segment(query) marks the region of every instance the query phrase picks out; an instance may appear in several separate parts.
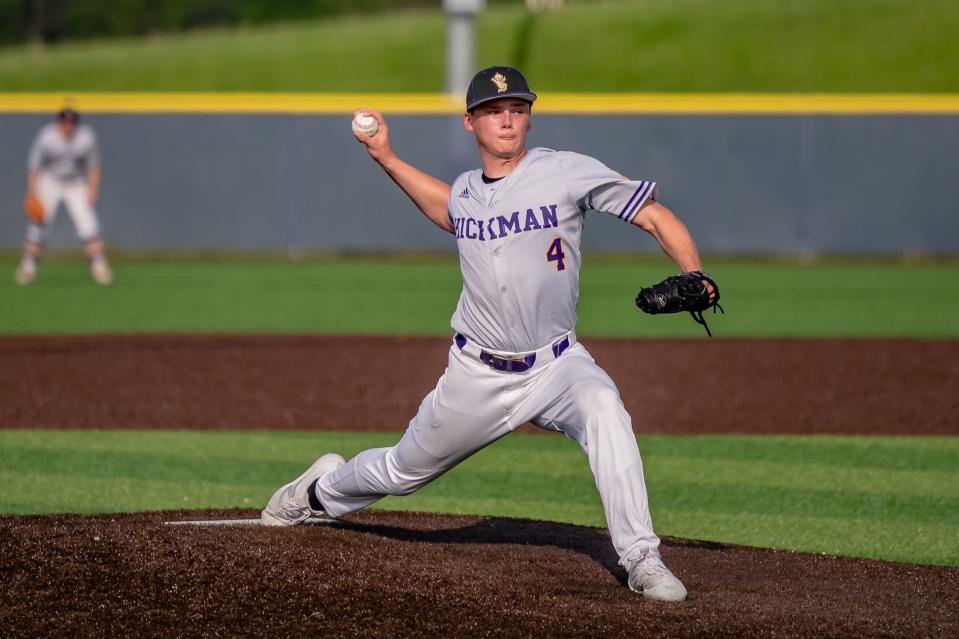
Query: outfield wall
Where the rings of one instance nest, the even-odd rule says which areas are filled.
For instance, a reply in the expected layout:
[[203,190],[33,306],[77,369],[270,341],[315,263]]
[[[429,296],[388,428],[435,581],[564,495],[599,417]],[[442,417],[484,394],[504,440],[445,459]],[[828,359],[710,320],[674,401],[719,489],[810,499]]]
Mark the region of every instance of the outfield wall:
[[[661,200],[688,222],[703,252],[896,254],[906,252],[959,253],[959,181],[954,178],[959,140],[959,113],[920,114],[898,113],[858,114],[786,113],[765,114],[535,113],[529,143],[592,154],[627,176],[658,180]],[[104,173],[100,210],[105,236],[112,247],[135,250],[454,251],[452,239],[428,223],[351,137],[348,113],[233,113],[92,113],[86,117],[100,135]],[[475,144],[455,113],[404,114],[389,116],[394,145],[404,159],[447,181],[476,163]],[[0,249],[15,249],[22,241],[23,219],[19,212],[25,181],[25,157],[35,131],[49,118],[44,113],[0,113]],[[624,233],[619,221],[594,214],[586,223],[586,248],[596,250],[656,252],[655,243],[643,233]],[[63,211],[55,226],[52,247],[79,246]]]

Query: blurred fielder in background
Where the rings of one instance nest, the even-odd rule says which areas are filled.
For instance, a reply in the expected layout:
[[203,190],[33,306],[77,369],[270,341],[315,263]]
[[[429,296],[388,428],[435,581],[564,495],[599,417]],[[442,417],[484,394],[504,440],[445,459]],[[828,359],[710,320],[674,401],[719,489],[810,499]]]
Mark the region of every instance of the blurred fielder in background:
[[42,252],[46,231],[54,222],[58,206],[62,201],[70,214],[79,238],[85,242],[85,251],[90,260],[92,277],[99,284],[106,285],[112,283],[112,273],[105,256],[95,206],[98,196],[101,174],[99,148],[94,130],[87,124],[80,124],[79,112],[67,106],[56,114],[55,122],[47,124],[40,129],[29,152],[27,193],[24,206],[28,221],[23,257],[15,275],[15,281],[22,286],[34,281],[37,271],[37,263]]

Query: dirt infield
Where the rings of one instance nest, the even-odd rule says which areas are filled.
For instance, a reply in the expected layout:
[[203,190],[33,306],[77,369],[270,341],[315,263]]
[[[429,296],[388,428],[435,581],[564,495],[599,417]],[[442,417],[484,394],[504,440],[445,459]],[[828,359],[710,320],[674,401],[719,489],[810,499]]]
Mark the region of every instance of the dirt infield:
[[[402,431],[445,368],[448,340],[432,338],[281,336],[156,336],[36,337],[0,337],[0,426],[8,428],[144,428],[345,430]],[[616,382],[638,433],[714,433],[959,435],[959,340],[625,340],[587,339],[585,345]]]
[[[605,530],[553,523],[498,518],[364,511],[339,524],[278,530],[255,527],[189,527],[165,525],[166,520],[256,517],[257,510],[101,515],[0,516],[0,637],[210,636],[443,637],[954,637],[959,636],[959,569],[794,553],[666,538],[663,557],[689,588],[690,600],[681,604],[652,603],[628,591]],[[128,428],[401,430],[444,368],[447,341],[423,338],[127,336],[123,337],[0,337],[0,428]],[[811,433],[959,435],[959,342],[910,340],[773,341],[769,340],[626,341],[589,339],[585,345],[616,380],[638,431],[665,433]],[[694,401],[673,402],[680,392]]]

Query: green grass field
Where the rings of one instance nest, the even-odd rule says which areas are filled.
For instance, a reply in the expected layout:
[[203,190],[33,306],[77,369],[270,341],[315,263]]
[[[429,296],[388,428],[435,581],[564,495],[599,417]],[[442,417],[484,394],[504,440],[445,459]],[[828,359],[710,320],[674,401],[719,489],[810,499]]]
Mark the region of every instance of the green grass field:
[[[0,333],[223,332],[405,334],[449,335],[449,320],[462,287],[456,259],[359,259],[294,262],[274,261],[177,262],[115,261],[116,283],[107,289],[94,286],[83,262],[51,258],[43,262],[37,282],[23,289],[12,284],[15,257],[9,261],[9,277],[0,282]],[[726,315],[709,316],[715,335],[725,337],[789,336],[927,337],[950,338],[959,337],[959,264],[920,265],[847,263],[807,264],[718,260],[705,266],[719,279]],[[663,279],[673,268],[666,258],[616,259],[585,256],[578,330],[580,335],[629,337],[704,336],[703,330],[686,315],[645,316],[632,303],[639,287]]]
[[[792,0],[788,3],[765,0],[642,0],[636,1],[568,2],[564,10],[532,17],[518,4],[491,7],[480,16],[478,64],[508,63],[523,67],[539,91],[952,92],[959,90],[959,5],[951,0]],[[445,17],[437,10],[249,28],[226,29],[125,40],[73,43],[41,48],[30,46],[0,50],[0,86],[5,91],[210,91],[437,92],[442,91]]]
[[[807,551],[959,566],[959,438],[747,437],[691,437],[641,436],[654,521],[660,534]],[[393,444],[397,435],[340,433],[219,433],[132,431],[0,431],[0,512],[24,514],[58,512],[94,513],[217,507],[262,507],[277,486],[300,473],[321,452],[335,449],[348,457],[366,448]],[[385,499],[376,506],[389,509],[477,514],[553,520],[604,527],[603,513],[584,457],[575,444],[559,436],[514,435],[498,442],[410,497]]]

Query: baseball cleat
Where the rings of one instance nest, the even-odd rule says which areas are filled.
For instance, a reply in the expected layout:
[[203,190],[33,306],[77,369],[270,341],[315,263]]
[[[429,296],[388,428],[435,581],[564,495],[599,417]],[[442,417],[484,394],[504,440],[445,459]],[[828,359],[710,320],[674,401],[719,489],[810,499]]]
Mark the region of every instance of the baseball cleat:
[[630,589],[641,594],[647,598],[663,601],[684,601],[687,597],[687,592],[684,586],[671,572],[662,561],[658,551],[649,551],[633,563],[628,572],[628,584]]
[[15,282],[19,285],[24,286],[30,284],[34,279],[36,275],[36,266],[21,264],[16,271],[15,276]]
[[94,280],[97,284],[104,285],[112,284],[113,278],[112,272],[108,264],[104,261],[96,261],[91,264],[91,273]]
[[298,524],[311,517],[323,513],[311,509],[308,492],[313,486],[315,482],[330,472],[337,470],[345,465],[346,461],[341,455],[330,453],[320,457],[302,474],[294,480],[276,491],[261,514],[260,523],[265,526],[290,526]]

